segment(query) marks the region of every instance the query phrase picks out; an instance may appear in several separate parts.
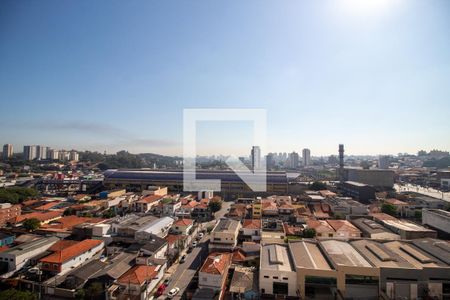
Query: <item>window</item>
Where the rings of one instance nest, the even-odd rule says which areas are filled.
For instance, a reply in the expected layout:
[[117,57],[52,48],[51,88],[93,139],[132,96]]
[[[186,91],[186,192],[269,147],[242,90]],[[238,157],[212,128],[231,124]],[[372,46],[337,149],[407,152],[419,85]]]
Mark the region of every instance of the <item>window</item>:
[[288,278],[286,277],[281,278],[284,280],[288,280]]
[[278,276],[273,276],[273,279],[278,279]]
[[269,276],[265,275],[264,274],[264,278],[269,278]]

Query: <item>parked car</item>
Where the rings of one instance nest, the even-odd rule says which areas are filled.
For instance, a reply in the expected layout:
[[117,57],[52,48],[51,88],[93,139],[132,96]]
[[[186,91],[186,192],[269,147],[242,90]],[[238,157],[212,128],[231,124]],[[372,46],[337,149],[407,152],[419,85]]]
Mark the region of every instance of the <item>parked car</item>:
[[173,288],[173,289],[169,291],[168,296],[169,299],[172,299],[180,290],[180,288],[177,287]]
[[197,237],[198,240],[200,240],[204,237],[204,233],[200,232]]
[[164,292],[167,286],[167,285],[163,283],[163,284],[160,285],[157,290],[155,294],[157,297],[161,296]]
[[187,255],[185,254],[183,255],[182,255],[180,259],[180,263],[184,263],[186,259]]
[[193,241],[192,244],[193,249],[194,248],[197,247],[198,244],[197,241]]
[[166,278],[163,283],[166,287],[167,287],[170,281],[170,279],[168,278]]

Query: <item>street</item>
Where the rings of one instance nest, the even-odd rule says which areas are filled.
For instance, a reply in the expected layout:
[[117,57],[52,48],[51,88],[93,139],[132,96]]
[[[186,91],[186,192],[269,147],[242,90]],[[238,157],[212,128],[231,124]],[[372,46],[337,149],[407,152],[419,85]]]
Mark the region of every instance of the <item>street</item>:
[[436,190],[432,188],[427,188],[415,185],[409,184],[401,185],[395,184],[394,187],[397,192],[407,192],[405,191],[420,193],[424,195],[444,200],[445,201],[450,202],[450,192],[443,192]]
[[[186,259],[184,263],[177,263],[176,268],[173,274],[166,274],[170,281],[168,285],[160,299],[166,298],[170,290],[176,287],[181,289],[173,299],[178,300],[180,299],[188,286],[208,255],[209,234],[207,232],[204,237],[199,242],[198,246],[193,249],[191,253],[187,254]],[[215,219],[208,222],[202,223],[201,227],[205,229],[210,226],[214,226],[217,220],[223,217],[228,211],[233,202],[226,202],[224,201],[220,210],[215,213]]]
[[168,286],[165,290],[162,297],[166,298],[170,290],[176,287],[180,288],[180,290],[176,296],[172,299],[180,299],[186,289],[194,276],[206,258],[208,254],[208,248],[209,236],[205,235],[199,242],[198,246],[193,249],[191,253],[187,254],[186,260],[184,263],[180,263],[173,274],[169,277],[170,281]]

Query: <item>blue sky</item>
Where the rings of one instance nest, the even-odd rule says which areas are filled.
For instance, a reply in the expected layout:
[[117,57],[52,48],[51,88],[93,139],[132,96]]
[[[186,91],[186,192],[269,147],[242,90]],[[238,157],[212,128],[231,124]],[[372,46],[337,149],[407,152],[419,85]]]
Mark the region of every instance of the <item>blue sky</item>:
[[[336,154],[338,143],[344,143],[348,154],[386,154],[436,148],[450,150],[450,0],[422,0],[246,1],[45,1],[1,1],[0,6],[0,143],[11,143],[21,150],[22,144],[41,144],[59,148],[87,149],[112,152],[123,149],[133,152],[182,154],[182,115],[185,108],[264,108],[268,112],[268,151],[298,151],[308,146],[314,155]],[[201,153],[249,154],[251,127],[243,124],[213,124],[199,127],[199,149]]]

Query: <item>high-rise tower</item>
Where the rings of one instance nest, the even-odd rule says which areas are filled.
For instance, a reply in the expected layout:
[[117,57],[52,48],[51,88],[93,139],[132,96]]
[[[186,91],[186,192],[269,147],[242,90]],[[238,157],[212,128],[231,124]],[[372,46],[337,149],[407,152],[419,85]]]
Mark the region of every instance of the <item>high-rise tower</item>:
[[339,179],[341,183],[344,181],[344,146],[343,144],[339,144]]

